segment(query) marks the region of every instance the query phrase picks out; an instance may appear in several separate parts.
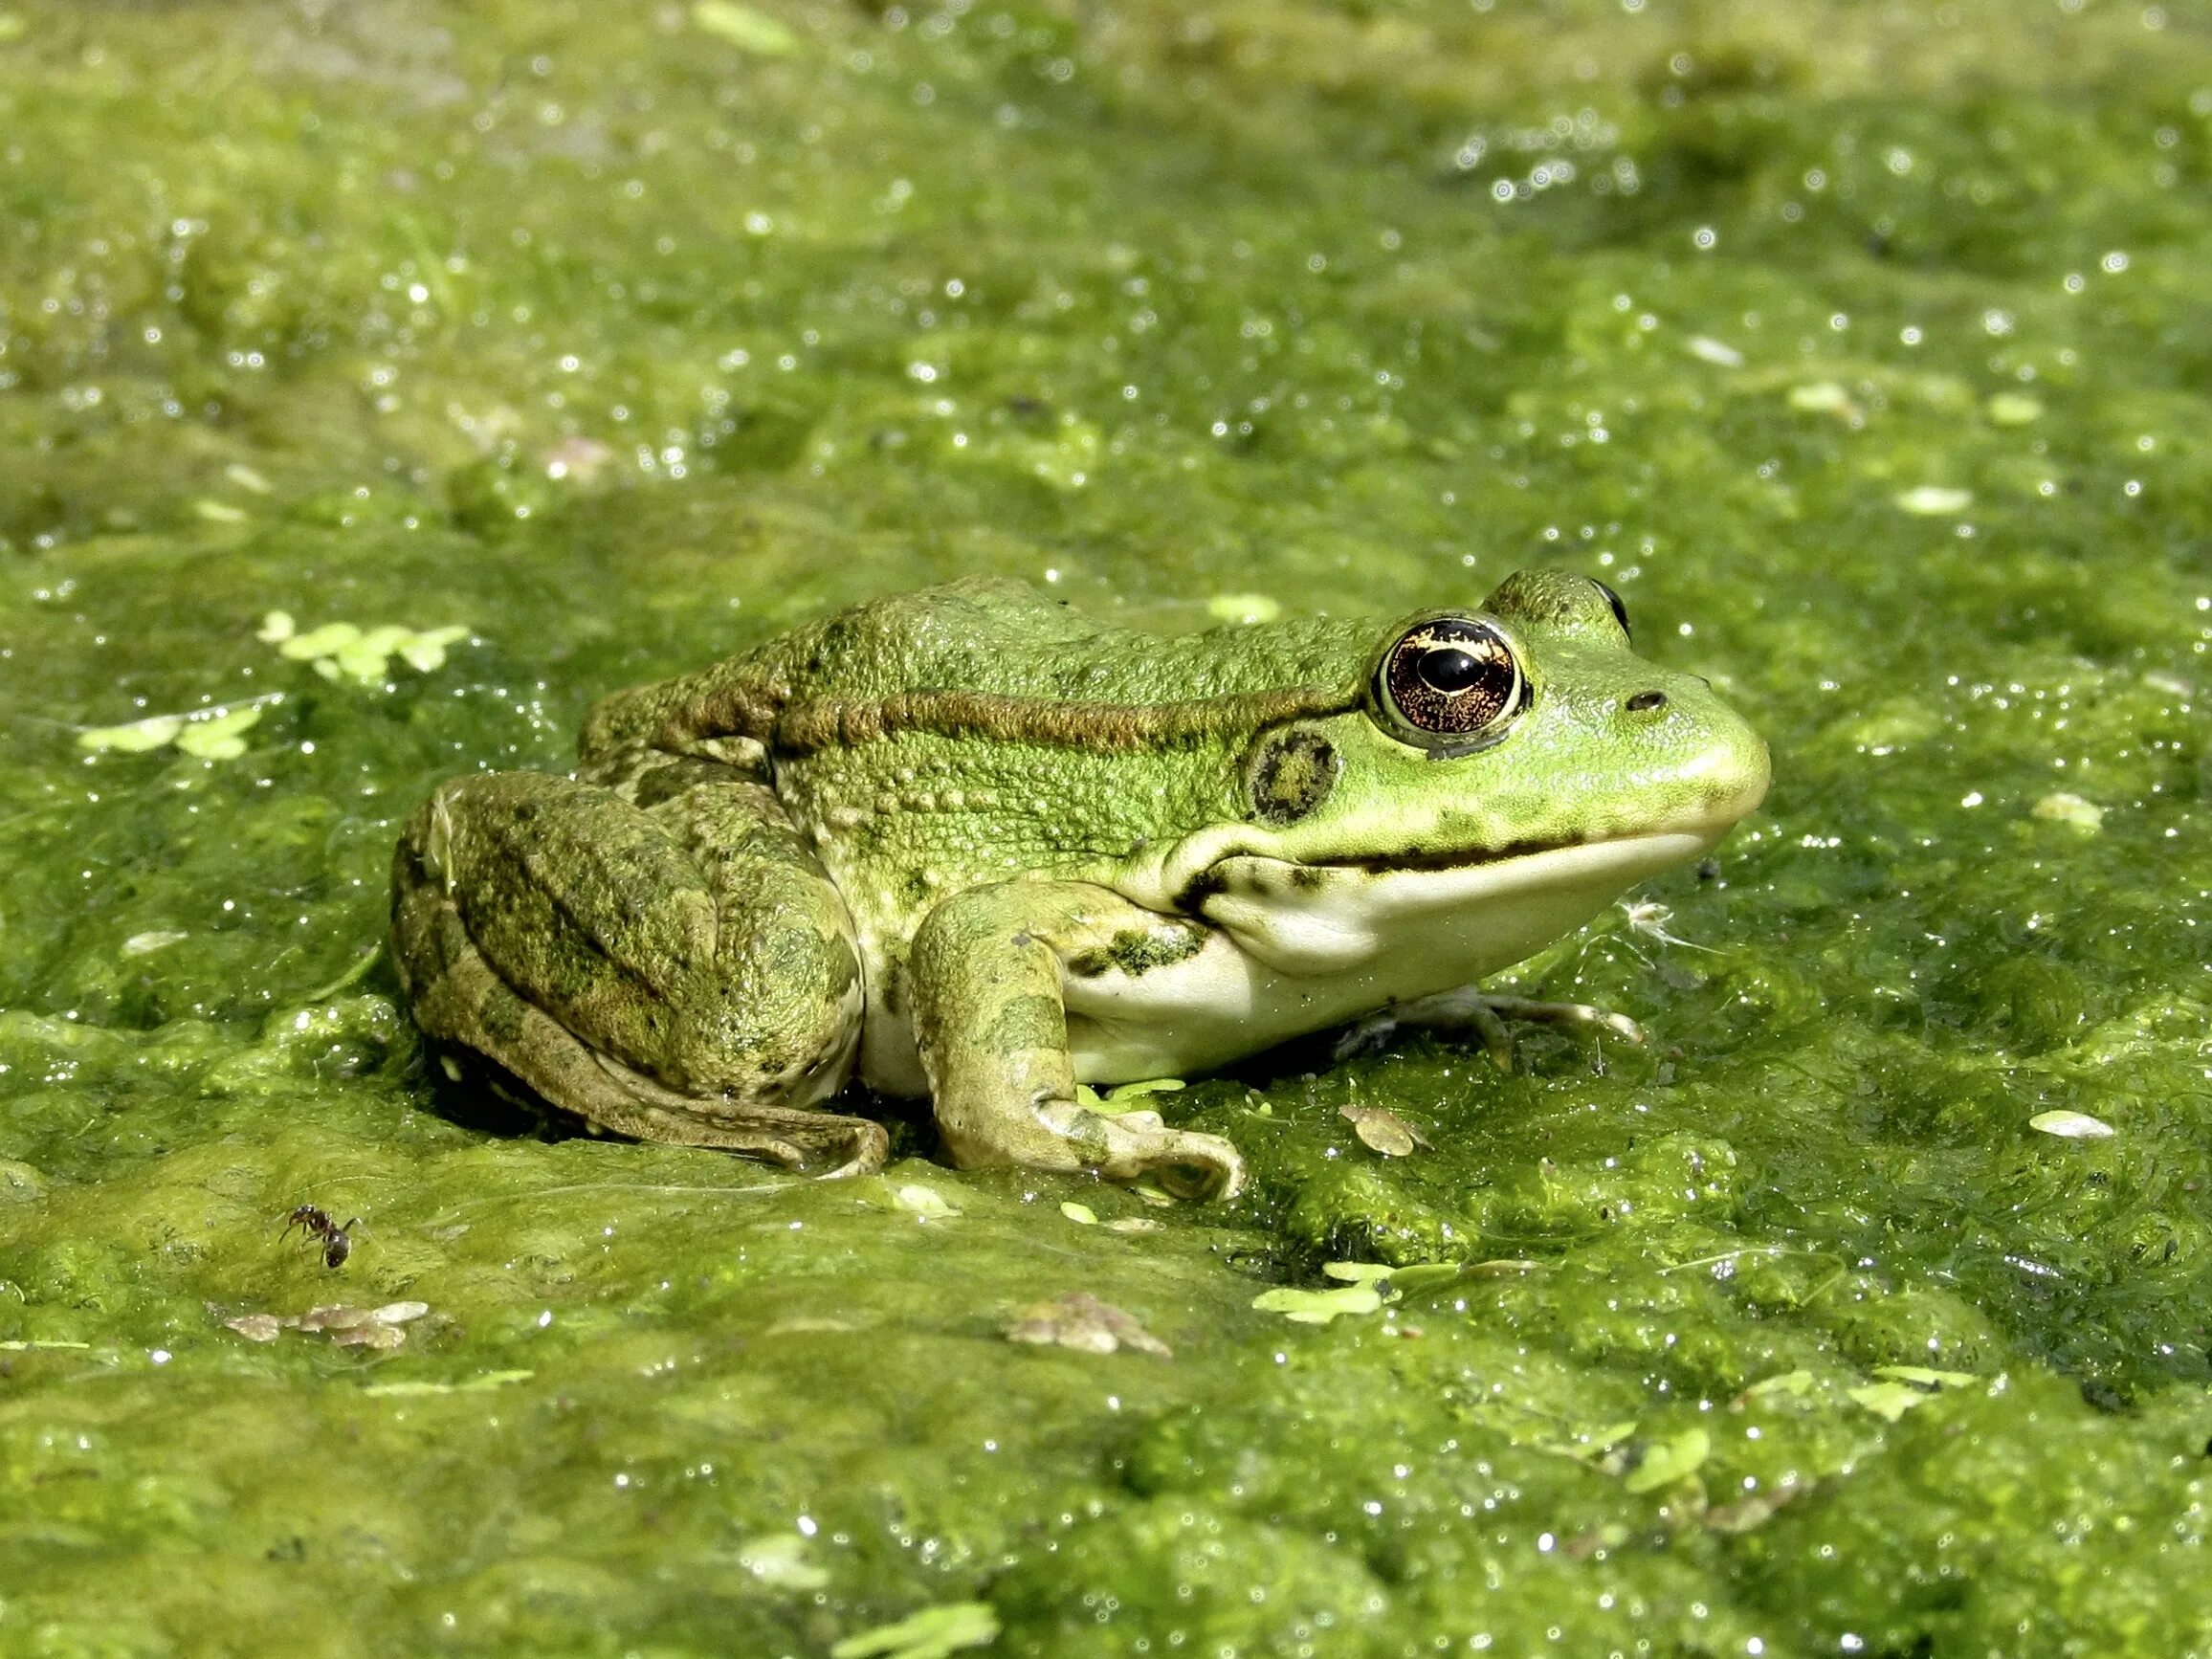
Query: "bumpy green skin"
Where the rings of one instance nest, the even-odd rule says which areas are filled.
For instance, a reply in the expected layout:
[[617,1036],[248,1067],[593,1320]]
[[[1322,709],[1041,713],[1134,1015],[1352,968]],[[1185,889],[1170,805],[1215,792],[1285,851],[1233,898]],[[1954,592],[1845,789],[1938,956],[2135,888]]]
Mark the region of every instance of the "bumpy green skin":
[[[1324,891],[1354,913],[1388,874],[1467,869],[1686,828],[1717,835],[1764,793],[1765,747],[1700,681],[1641,662],[1602,589],[1579,576],[1532,569],[1498,586],[1483,614],[1508,632],[1527,691],[1471,753],[1427,741],[1378,686],[1378,664],[1415,623],[1306,621],[1169,639],[1097,627],[1020,584],[979,580],[865,605],[697,674],[607,698],[586,720],[578,775],[484,774],[443,785],[409,825],[394,866],[394,953],[418,1020],[431,1034],[491,1057],[550,1100],[610,1131],[763,1153],[796,1167],[827,1146],[849,1173],[881,1163],[883,1134],[858,1119],[804,1117],[861,1069],[880,1088],[925,1087],[957,1163],[1089,1171],[1119,1180],[1166,1171],[1197,1189],[1236,1190],[1243,1165],[1228,1140],[1169,1129],[1149,1112],[1109,1119],[1079,1105],[1063,978],[1140,983],[1202,953],[1231,858],[1271,860],[1288,878],[1245,883],[1259,911]],[[1383,962],[1332,995],[1303,990],[1297,1015],[1253,1018],[1228,1042],[1154,1033],[1148,1052],[1211,1064],[1340,1018],[1450,985],[1449,966]],[[1148,1018],[1169,1028],[1225,992],[1218,972],[1152,1001]],[[1482,904],[1467,900],[1464,926],[1485,926]],[[1531,936],[1493,967],[1549,940]],[[1340,963],[1292,970],[1317,982]]]

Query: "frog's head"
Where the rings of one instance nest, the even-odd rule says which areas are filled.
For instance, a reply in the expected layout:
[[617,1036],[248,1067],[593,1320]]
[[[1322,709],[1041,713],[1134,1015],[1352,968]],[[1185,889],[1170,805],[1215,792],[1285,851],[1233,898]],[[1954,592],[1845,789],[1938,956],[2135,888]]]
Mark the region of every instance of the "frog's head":
[[1604,584],[1554,570],[1522,570],[1500,583],[1479,610],[1425,611],[1377,633],[1359,708],[1259,731],[1241,759],[1245,819],[1186,835],[1155,865],[1163,897],[1176,908],[1206,914],[1258,958],[1290,971],[1332,971],[1393,948],[1448,949],[1450,974],[1472,978],[1515,962],[1584,920],[1639,879],[1706,852],[1762,800],[1770,778],[1766,745],[1702,678],[1655,667],[1633,653],[1626,607]]

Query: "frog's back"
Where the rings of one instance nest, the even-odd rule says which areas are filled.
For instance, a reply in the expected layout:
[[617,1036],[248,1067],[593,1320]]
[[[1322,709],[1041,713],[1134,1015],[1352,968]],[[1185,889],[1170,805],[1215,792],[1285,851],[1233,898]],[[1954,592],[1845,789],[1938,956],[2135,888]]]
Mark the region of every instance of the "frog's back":
[[792,701],[823,697],[868,698],[918,690],[964,690],[1018,695],[1040,665],[1081,655],[1107,631],[1018,580],[973,578],[869,601],[767,642],[741,660],[779,680]]
[[[908,692],[964,691],[1065,703],[1156,704],[1202,699],[1300,685],[1339,686],[1357,681],[1368,648],[1366,630],[1320,619],[1171,637],[1099,624],[1018,579],[973,578],[870,602],[770,642],[746,660],[781,678],[793,700],[818,697],[882,697]],[[1233,648],[1225,649],[1224,632],[1233,633]]]
[[[1324,618],[1168,637],[1100,625],[1019,580],[976,578],[872,601],[808,625],[692,675],[613,695],[593,707],[581,745],[587,762],[643,748],[685,750],[702,740],[747,738],[774,749],[796,730],[813,732],[822,722],[797,719],[809,710],[830,714],[831,722],[908,694],[962,693],[1068,708],[1176,705],[1311,688],[1340,696],[1360,681],[1372,636],[1362,626]],[[1066,722],[1073,733],[1094,728],[1079,719]]]

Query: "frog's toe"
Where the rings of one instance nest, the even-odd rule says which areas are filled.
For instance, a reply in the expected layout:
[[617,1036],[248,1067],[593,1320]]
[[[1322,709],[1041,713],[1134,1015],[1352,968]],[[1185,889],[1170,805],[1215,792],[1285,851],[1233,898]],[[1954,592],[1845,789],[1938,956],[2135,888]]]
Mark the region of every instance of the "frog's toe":
[[1491,994],[1482,1000],[1495,1016],[1559,1025],[1593,1035],[1606,1031],[1636,1046],[1644,1046],[1648,1039],[1642,1027],[1626,1015],[1590,1004],[1534,1000]]
[[1168,1132],[1179,1144],[1150,1169],[1155,1182],[1174,1196],[1196,1202],[1233,1199],[1243,1188],[1246,1177],[1244,1161],[1234,1146],[1224,1138],[1191,1133]]
[[1177,1196],[1193,1200],[1233,1197],[1245,1183],[1245,1164],[1235,1146],[1223,1137],[1168,1128],[1157,1113],[1143,1110],[1109,1117],[1078,1108],[1068,1114],[1069,1125],[1063,1132],[1082,1149],[1085,1162],[1102,1178],[1118,1182],[1151,1179]]
[[825,1180],[848,1179],[878,1172],[887,1161],[889,1147],[888,1135],[882,1125],[866,1119],[837,1117],[829,1119],[843,1128],[849,1128],[846,1161],[823,1173],[818,1179]]

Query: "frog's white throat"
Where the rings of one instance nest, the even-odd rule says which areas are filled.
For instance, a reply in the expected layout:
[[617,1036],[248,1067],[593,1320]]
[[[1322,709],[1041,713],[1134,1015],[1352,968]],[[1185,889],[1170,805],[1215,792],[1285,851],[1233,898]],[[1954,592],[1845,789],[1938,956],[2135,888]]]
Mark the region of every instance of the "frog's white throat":
[[1478,981],[1526,958],[1586,922],[1634,883],[1704,853],[1729,828],[1718,823],[1450,867],[1300,866],[1260,854],[1234,852],[1210,865],[1187,901],[1213,929],[1203,947],[1190,958],[1132,973],[1117,971],[1066,980],[1068,1029],[1077,1077],[1095,1084],[1196,1074],[1295,1036]]
[[1248,957],[1283,975],[1308,979],[1382,968],[1400,995],[1421,994],[1416,985],[1433,979],[1437,989],[1464,984],[1507,967],[1583,924],[1633,884],[1702,854],[1719,840],[1725,829],[1680,830],[1551,849],[1461,866],[1385,868],[1347,865],[1300,866],[1255,854],[1233,855],[1211,867],[1199,911]]

